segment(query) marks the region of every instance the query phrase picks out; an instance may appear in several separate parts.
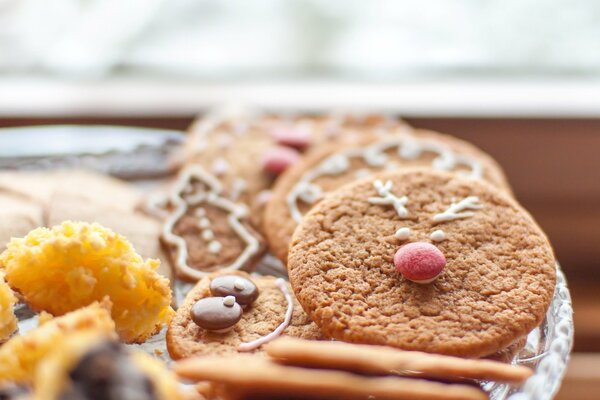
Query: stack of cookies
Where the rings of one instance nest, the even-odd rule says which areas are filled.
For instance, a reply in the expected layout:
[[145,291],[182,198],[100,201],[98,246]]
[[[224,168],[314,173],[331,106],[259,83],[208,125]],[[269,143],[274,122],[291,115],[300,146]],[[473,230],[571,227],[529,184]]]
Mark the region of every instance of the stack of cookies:
[[[191,399],[217,400],[270,399],[487,399],[491,381],[519,388],[534,372],[518,361],[530,333],[542,323],[553,297],[557,270],[552,249],[542,230],[514,198],[502,169],[491,157],[473,145],[444,134],[412,128],[401,120],[377,115],[284,115],[245,110],[226,110],[203,117],[190,128],[182,169],[174,179],[146,198],[133,186],[88,172],[0,173],[0,217],[6,222],[0,230],[0,343],[0,398],[136,400]],[[15,310],[26,307],[38,317],[38,327],[18,322]],[[148,356],[147,352],[170,363],[170,367]]]
[[[187,161],[177,181],[165,195],[152,197],[147,209],[165,220],[162,238],[178,277],[194,284],[170,324],[165,341],[172,359],[181,360],[175,370],[187,379],[206,381],[201,387],[208,398],[290,398],[290,393],[299,398],[477,398],[484,392],[469,386],[487,380],[519,384],[532,373],[520,367],[491,365],[519,377],[478,374],[492,361],[471,361],[484,358],[511,363],[525,345],[527,335],[542,322],[553,296],[556,278],[553,250],[542,230],[514,198],[503,171],[491,157],[473,145],[447,135],[411,128],[402,121],[378,116],[289,116],[239,112],[211,115],[193,125],[187,148]],[[266,259],[277,259],[290,280],[248,273],[262,268]],[[385,354],[407,361],[403,364],[363,365],[366,359],[378,359]],[[293,338],[294,356],[276,353],[282,336]],[[427,368],[421,364],[421,356],[432,366],[447,362],[463,366],[465,370]]]

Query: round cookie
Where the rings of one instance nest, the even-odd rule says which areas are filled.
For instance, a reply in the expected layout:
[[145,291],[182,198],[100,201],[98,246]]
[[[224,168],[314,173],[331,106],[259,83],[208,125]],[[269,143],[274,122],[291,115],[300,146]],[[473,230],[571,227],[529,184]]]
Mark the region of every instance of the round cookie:
[[352,141],[363,136],[365,131],[380,132],[406,127],[402,121],[378,115],[357,116],[342,114],[337,114],[310,116],[303,115],[265,114],[251,110],[243,110],[226,109],[209,114],[195,122],[189,129],[189,137],[185,150],[187,162],[201,167],[218,178],[224,185],[224,196],[233,201],[239,201],[249,206],[251,211],[251,221],[258,229],[262,229],[262,212],[275,176],[296,159],[302,153],[328,142]]
[[404,133],[391,136],[366,138],[359,144],[342,145],[338,144],[330,145],[308,155],[300,162],[290,168],[277,180],[265,212],[264,231],[272,251],[282,261],[286,261],[289,244],[294,230],[304,214],[325,194],[357,179],[363,178],[373,173],[406,167],[425,166],[459,172],[474,178],[480,178],[510,193],[511,189],[501,168],[489,155],[471,144],[450,136],[431,131],[419,130],[409,130],[410,135]]
[[[528,213],[511,198],[485,182],[463,178],[450,173],[423,169],[407,169],[383,174],[350,184],[328,195],[306,215],[296,231],[291,244],[288,267],[291,285],[304,309],[328,337],[350,342],[387,345],[404,349],[468,357],[486,356],[506,347],[530,331],[541,322],[551,301],[555,284],[555,262],[552,249],[546,237]],[[392,258],[401,246],[412,242],[434,243],[446,258],[445,269],[433,282],[425,284],[408,281],[397,271]],[[437,235],[430,236],[436,231],[442,231],[443,240]]]
[[[280,327],[285,319],[289,306],[285,295],[277,285],[278,280],[273,277],[261,276],[251,277],[246,273],[240,271],[228,273],[216,273],[202,279],[197,284],[188,294],[170,324],[166,336],[167,347],[170,355],[175,360],[189,357],[195,355],[237,353],[243,343],[249,343],[265,337]],[[255,301],[245,307],[241,319],[226,332],[220,333],[206,330],[195,323],[192,318],[192,311],[195,304],[200,300],[212,297],[220,293],[211,293],[211,282],[215,279],[224,276],[235,276],[252,281],[258,289],[259,294]],[[319,329],[306,315],[297,301],[291,294],[289,284],[285,282],[285,291],[289,290],[293,305],[291,319],[289,325],[283,330],[283,334],[306,339],[318,339],[323,338]],[[263,351],[253,346],[242,351]],[[274,338],[278,335],[271,335],[270,338]]]

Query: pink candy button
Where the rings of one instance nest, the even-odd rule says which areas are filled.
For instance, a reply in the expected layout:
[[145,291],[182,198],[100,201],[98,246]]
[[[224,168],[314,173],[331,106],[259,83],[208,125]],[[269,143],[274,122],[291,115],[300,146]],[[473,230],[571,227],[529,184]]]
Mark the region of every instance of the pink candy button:
[[290,166],[299,160],[300,154],[298,151],[292,148],[283,146],[276,146],[266,150],[262,159],[262,167],[264,171],[277,176]]
[[396,269],[407,279],[417,283],[429,283],[436,279],[442,272],[446,264],[446,259],[442,252],[435,246],[429,243],[423,242],[413,242],[405,245],[399,248],[395,254],[393,259]]
[[283,146],[287,146],[302,150],[309,146],[311,143],[312,138],[310,132],[306,129],[295,128],[293,127],[280,126],[275,128],[271,132],[271,134],[276,143]]

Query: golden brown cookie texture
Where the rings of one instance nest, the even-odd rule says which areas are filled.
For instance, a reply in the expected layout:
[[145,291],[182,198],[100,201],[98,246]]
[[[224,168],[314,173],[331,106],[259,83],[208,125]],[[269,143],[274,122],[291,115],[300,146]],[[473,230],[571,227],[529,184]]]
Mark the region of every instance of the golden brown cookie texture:
[[214,176],[197,166],[189,166],[181,172],[168,197],[165,210],[166,214],[161,238],[170,255],[175,271],[180,278],[190,281],[196,281],[210,273],[220,270],[230,271],[237,270],[251,270],[264,254],[265,246],[263,239],[248,223],[248,208],[243,204],[234,202],[223,196],[222,183]]
[[424,130],[403,130],[401,134],[381,136],[367,136],[358,144],[348,144],[338,143],[323,147],[309,154],[282,174],[276,182],[265,211],[264,231],[270,246],[275,255],[283,261],[287,259],[288,247],[293,233],[302,216],[326,194],[346,184],[374,173],[411,167],[430,167],[436,169],[443,169],[486,181],[509,193],[511,189],[501,168],[488,154],[471,144],[448,135]]
[[223,183],[225,196],[234,201],[239,201],[247,205],[251,211],[251,221],[257,229],[262,229],[262,219],[265,203],[269,196],[269,190],[275,178],[274,174],[265,169],[265,158],[275,150],[291,163],[293,153],[296,160],[299,155],[328,142],[344,142],[357,140],[367,132],[385,132],[406,127],[402,121],[380,115],[352,115],[348,114],[312,115],[289,115],[264,113],[257,110],[227,108],[210,113],[194,122],[189,131],[189,137],[186,147],[186,159],[189,164],[198,165],[219,178]]
[[[169,325],[166,338],[168,351],[173,359],[180,359],[196,355],[237,353],[241,344],[253,341],[265,336],[276,330],[284,321],[288,305],[284,294],[276,284],[276,278],[264,276],[251,277],[244,272],[215,273],[200,280],[188,294]],[[223,333],[209,331],[198,326],[192,319],[191,310],[199,300],[215,296],[211,292],[210,287],[212,280],[218,277],[227,275],[237,276],[251,280],[258,287],[259,295],[255,301],[244,309],[241,319],[233,327],[230,331]],[[321,339],[322,336],[317,326],[309,319],[295,299],[293,299],[293,311],[290,324],[284,330],[282,334],[307,339]]]
[[527,367],[508,365],[503,363],[487,360],[477,360],[412,351],[407,351],[380,346],[354,344],[335,341],[309,341],[293,338],[282,337],[264,346],[267,354],[280,362],[285,364],[315,368],[336,369],[365,374],[425,377],[436,379],[447,379],[462,378],[512,383],[521,383],[532,375],[533,371]]
[[267,398],[306,399],[358,399],[362,400],[370,398],[383,399],[397,399],[401,398],[420,399],[462,399],[488,399],[487,395],[479,388],[458,384],[447,384],[429,381],[397,377],[366,377],[340,371],[312,369],[280,365],[261,357],[246,355],[232,355],[224,357],[207,356],[192,358],[175,363],[174,370],[180,377],[187,379],[209,381],[220,387],[216,389],[226,399],[263,399]]
[[[485,183],[427,169],[415,169],[387,173],[348,185],[327,196],[305,216],[294,235],[288,265],[290,281],[300,303],[326,335],[343,341],[387,345],[404,349],[469,357],[485,356],[504,348],[529,332],[542,321],[552,298],[555,282],[555,259],[547,238],[528,213],[505,194]],[[417,242],[434,245],[445,256],[445,268],[439,277],[428,285],[406,280],[396,269],[393,258],[401,246]]]

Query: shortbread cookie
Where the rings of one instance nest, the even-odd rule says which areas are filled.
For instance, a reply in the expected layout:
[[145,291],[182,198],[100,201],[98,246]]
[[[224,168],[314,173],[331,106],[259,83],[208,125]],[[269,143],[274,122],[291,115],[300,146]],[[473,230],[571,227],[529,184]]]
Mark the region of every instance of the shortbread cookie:
[[483,357],[504,348],[525,335],[541,322],[550,303],[555,285],[555,262],[552,249],[545,235],[528,213],[506,194],[483,182],[429,169],[406,170],[388,173],[350,184],[328,195],[306,215],[296,231],[291,245],[288,268],[291,283],[300,303],[326,335],[339,340],[358,343],[387,345],[404,349],[470,357]]
[[[197,355],[237,353],[239,351],[261,351],[260,346],[281,334],[308,339],[320,339],[322,336],[318,328],[308,317],[292,295],[287,282],[273,277],[261,276],[252,277],[243,272],[213,274],[202,279],[189,293],[170,324],[166,337],[168,352],[174,360]],[[235,299],[225,300],[229,295]],[[244,289],[234,288],[236,284]]]
[[461,378],[511,383],[521,383],[532,375],[532,370],[523,366],[515,366],[488,360],[476,360],[412,351],[405,351],[382,346],[364,345],[354,344],[335,341],[308,341],[295,338],[282,337],[266,345],[265,349],[268,355],[285,364],[314,368],[337,369],[366,374],[385,375],[395,375],[444,379]]
[[300,154],[327,142],[349,142],[361,137],[367,132],[386,132],[393,129],[400,129],[406,125],[401,121],[378,115],[358,116],[338,114],[315,116],[269,115],[250,110],[234,110],[230,109],[211,113],[195,122],[189,130],[190,135],[186,149],[188,163],[199,165],[222,181],[224,188],[223,195],[233,201],[239,201],[249,206],[251,210],[251,220],[257,228],[262,228],[261,218],[264,205],[269,196],[269,190],[276,176],[299,159]]
[[31,308],[46,311],[54,315],[61,315],[108,296],[113,303],[112,315],[121,339],[127,342],[140,343],[159,331],[171,318],[173,311],[170,306],[172,296],[168,280],[156,272],[160,262],[151,259],[144,261],[135,251],[127,239],[98,224],[65,222],[50,229],[38,228],[21,239],[13,238],[0,257],[0,263],[5,269],[8,284],[20,293]]
[[58,341],[57,345],[37,367],[34,382],[36,400],[86,399],[129,400],[145,399],[150,400],[161,400],[182,399],[175,376],[159,361],[139,350],[135,350],[105,336],[94,332],[82,332],[68,335]]
[[23,236],[32,230],[44,224],[43,211],[42,206],[21,196],[12,193],[0,192],[0,252],[3,251],[6,245],[12,237],[18,237]]
[[22,335],[12,337],[9,341],[0,347],[0,382],[32,383],[34,377],[35,370],[41,360],[45,358],[65,335],[75,332],[90,331],[108,336],[115,335],[115,325],[110,316],[111,303],[105,299],[102,303],[95,302],[88,306],[56,318],[52,319],[45,314],[40,315],[39,326]]
[[327,193],[353,181],[377,172],[417,166],[430,166],[436,169],[446,170],[460,173],[474,179],[483,179],[510,193],[510,188],[500,166],[488,155],[473,145],[451,136],[424,130],[409,130],[399,134],[367,138],[362,143],[349,145],[339,144],[330,145],[308,155],[295,165],[289,168],[276,182],[265,212],[264,231],[272,251],[281,261],[286,262],[289,244],[294,230],[304,214]]
[[4,279],[4,274],[0,272],[0,344],[5,341],[14,333],[17,328],[17,319],[14,313],[14,307],[17,301],[16,297]]
[[261,357],[246,355],[232,355],[224,357],[210,356],[193,358],[175,363],[174,371],[183,378],[194,380],[206,380],[225,385],[225,394],[232,390],[239,395],[238,399],[249,398],[264,398],[309,399],[313,398],[342,399],[397,399],[401,398],[420,399],[462,399],[488,399],[487,395],[480,389],[470,386],[458,384],[449,384],[398,377],[364,377],[346,372],[303,368],[280,365]]
[[[173,276],[169,258],[165,253],[160,242],[160,237],[162,229],[162,223],[157,220],[142,213],[131,210],[123,210],[102,204],[91,202],[79,194],[57,191],[52,195],[47,208],[46,226],[54,226],[68,220],[92,223],[96,222],[126,237],[131,243],[137,253],[144,258],[160,259],[160,266],[156,271],[169,279]],[[19,237],[24,235],[29,231],[13,236]]]
[[244,204],[234,202],[222,196],[223,190],[220,181],[197,166],[189,166],[181,172],[171,191],[164,208],[169,210],[165,217],[162,233],[162,240],[169,252],[177,276],[188,281],[195,281],[215,271],[251,270],[260,259],[266,250],[264,240],[247,222],[248,210]]

